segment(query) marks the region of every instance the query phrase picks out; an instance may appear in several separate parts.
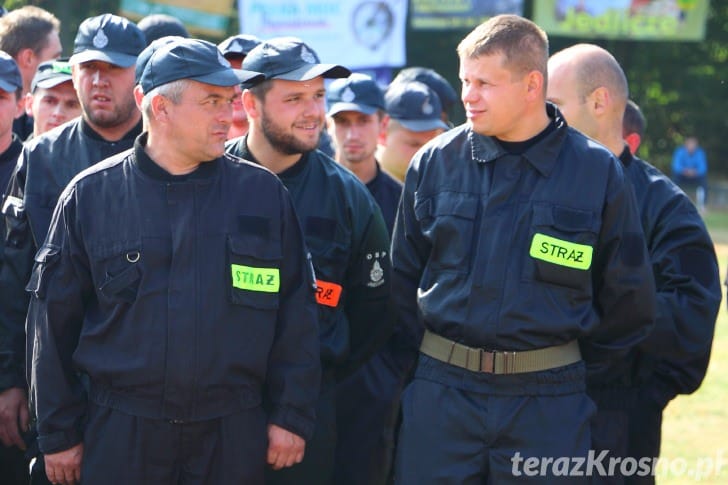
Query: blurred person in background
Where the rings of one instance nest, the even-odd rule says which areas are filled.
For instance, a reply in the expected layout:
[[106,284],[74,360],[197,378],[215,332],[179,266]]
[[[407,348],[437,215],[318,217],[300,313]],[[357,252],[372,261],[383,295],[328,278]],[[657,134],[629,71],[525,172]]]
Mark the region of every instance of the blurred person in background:
[[[223,55],[231,64],[234,69],[240,69],[245,56],[262,41],[253,35],[243,34],[239,34],[229,37],[222,42],[218,46]],[[249,128],[249,122],[242,101],[242,86],[236,86],[236,96],[233,102],[233,119],[228,136],[229,139],[236,138],[245,135]]]
[[388,173],[400,182],[404,181],[406,171],[415,152],[426,143],[438,135],[449,129],[448,125],[441,119],[442,106],[438,95],[425,84],[417,81],[392,83],[385,92],[385,105],[389,118],[385,132],[380,136],[379,145],[376,157]]
[[35,137],[80,115],[82,109],[72,82],[71,68],[67,61],[56,60],[42,63],[33,79],[30,92],[26,96],[24,101],[26,113],[33,119],[34,127],[32,136]]
[[[35,6],[24,6],[9,12],[0,18],[0,50],[5,51],[16,60],[23,79],[23,89],[21,95],[25,96],[30,90],[30,85],[39,65],[43,62],[59,58],[62,52],[62,46],[60,38],[60,21],[51,12]],[[33,132],[33,122],[25,112],[21,112],[15,122],[13,130],[23,140],[27,139]]]

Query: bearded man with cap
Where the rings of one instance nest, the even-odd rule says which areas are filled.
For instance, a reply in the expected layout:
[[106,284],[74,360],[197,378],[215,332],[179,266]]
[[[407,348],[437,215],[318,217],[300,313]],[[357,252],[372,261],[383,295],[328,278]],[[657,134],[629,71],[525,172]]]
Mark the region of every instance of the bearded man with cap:
[[31,83],[31,88],[24,100],[26,114],[33,119],[33,138],[76,117],[81,114],[81,106],[72,82],[71,68],[67,61],[58,60],[41,63]]
[[134,66],[137,55],[145,46],[144,36],[136,25],[124,18],[109,14],[85,19],[79,27],[71,60],[73,82],[82,108],[82,116],[58,129],[53,130],[26,143],[20,155],[3,200],[2,210],[7,228],[5,234],[6,240],[0,277],[0,326],[7,337],[0,342],[3,363],[0,375],[14,387],[26,392],[25,325],[29,297],[24,290],[31,273],[34,255],[45,239],[56,200],[65,186],[78,172],[103,159],[131,147],[134,139],[141,131],[141,116],[133,100]]
[[235,84],[260,78],[258,73],[233,70],[213,43],[183,38],[157,49],[147,61],[141,75],[142,110],[148,130],[136,139],[134,147],[83,171],[68,185],[60,199],[29,286],[33,293],[28,316],[35,341],[31,387],[37,414],[40,446],[45,453],[48,478],[57,483],[135,483],[262,484],[266,461],[276,470],[302,460],[306,441],[312,434],[320,371],[313,279],[294,207],[285,188],[271,172],[223,153]]
[[266,74],[267,79],[243,91],[243,103],[250,120],[250,130],[246,136],[227,143],[229,152],[260,164],[276,173],[291,193],[312,259],[317,281],[317,297],[319,317],[322,372],[321,392],[318,403],[316,428],[303,462],[289,469],[270,473],[267,477],[268,483],[331,483],[336,442],[336,382],[357,369],[381,344],[391,330],[389,306],[389,237],[380,209],[364,185],[349,171],[316,149],[325,121],[325,97],[324,78],[347,77],[351,72],[342,66],[320,63],[314,51],[298,38],[273,38],[257,46],[246,56],[242,67]]

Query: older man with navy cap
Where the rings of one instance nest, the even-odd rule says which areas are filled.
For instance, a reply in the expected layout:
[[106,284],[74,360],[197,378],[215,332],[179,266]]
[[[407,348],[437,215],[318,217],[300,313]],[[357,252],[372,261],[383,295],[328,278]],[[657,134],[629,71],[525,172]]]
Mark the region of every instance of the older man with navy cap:
[[324,78],[348,77],[349,70],[339,65],[322,63],[312,49],[298,38],[284,37],[269,40],[258,45],[245,57],[242,67],[266,74],[266,79],[243,92],[243,103],[250,119],[250,130],[245,137],[234,139],[228,146],[228,151],[263,165],[278,175],[292,195],[317,277],[317,295],[323,375],[317,411],[317,426],[303,462],[289,469],[269,473],[267,483],[331,483],[336,443],[336,382],[357,369],[378,347],[391,328],[391,321],[388,314],[390,269],[388,232],[376,202],[356,176],[317,149],[325,120],[325,95]]
[[4,372],[15,387],[25,393],[26,385],[26,359],[25,338],[28,297],[25,288],[31,273],[34,255],[46,237],[54,205],[64,187],[78,172],[103,159],[131,147],[134,139],[141,131],[141,116],[133,101],[134,65],[136,57],[145,45],[144,35],[133,23],[124,18],[109,14],[105,14],[84,20],[79,27],[71,60],[73,81],[82,109],[82,115],[56,130],[52,130],[26,143],[19,158],[3,201],[2,210],[6,224],[6,244],[0,276],[0,324],[9,337],[1,342],[0,352],[5,358]]
[[233,70],[213,43],[182,38],[157,49],[146,62],[139,83],[144,95],[141,105],[147,131],[137,138],[133,147],[82,172],[67,187],[56,208],[54,220],[35,267],[29,288],[33,291],[29,314],[35,345],[32,386],[42,450],[47,451],[47,474],[53,482],[177,484],[262,484],[266,460],[275,470],[302,461],[306,440],[312,436],[320,376],[317,323],[312,274],[292,202],[282,183],[267,170],[223,153],[232,113],[231,102],[236,84],[261,78],[260,74]]

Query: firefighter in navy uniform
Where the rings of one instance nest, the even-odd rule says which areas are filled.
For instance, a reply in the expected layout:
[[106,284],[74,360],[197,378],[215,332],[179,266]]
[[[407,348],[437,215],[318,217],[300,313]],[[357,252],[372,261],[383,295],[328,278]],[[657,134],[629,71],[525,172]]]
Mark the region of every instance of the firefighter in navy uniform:
[[331,483],[336,440],[335,384],[360,366],[386,339],[391,329],[389,235],[379,208],[365,186],[350,172],[316,149],[325,119],[325,97],[324,78],[347,77],[350,71],[340,66],[320,63],[315,53],[298,38],[278,38],[264,42],[251,50],[243,62],[243,68],[263,73],[267,80],[243,92],[243,103],[251,123],[247,136],[229,141],[227,151],[262,165],[276,173],[291,193],[312,259],[318,286],[317,292],[323,373],[321,394],[317,410],[316,430],[303,463],[286,470],[272,473],[266,478],[269,483]]
[[[477,27],[458,45],[462,96],[469,122],[446,133],[424,146],[416,155],[407,174],[393,239],[393,296],[413,343],[421,352],[413,381],[405,390],[402,399],[403,421],[397,449],[394,481],[405,484],[450,483],[520,483],[526,476],[529,483],[589,483],[590,477],[563,477],[544,460],[568,457],[586,459],[591,445],[590,422],[596,408],[586,393],[586,382],[608,373],[630,349],[648,335],[654,316],[654,285],[634,199],[618,162],[607,150],[567,126],[555,107],[545,104],[548,45],[546,34],[532,22],[516,15],[498,15]],[[535,477],[525,472],[523,460],[533,457],[540,463]]]
[[38,253],[29,289],[32,293],[28,325],[34,332],[31,390],[38,419],[39,441],[49,479],[56,483],[174,483],[262,483],[266,461],[277,470],[302,460],[306,441],[313,431],[320,370],[314,282],[302,234],[290,197],[281,182],[266,169],[224,154],[224,142],[232,119],[233,86],[261,75],[232,69],[213,43],[182,38],[157,50],[146,63],[140,82],[144,95],[142,107],[148,131],[137,138],[133,148],[95,165],[75,177],[60,197],[46,241]]
[[0,279],[0,326],[9,337],[0,351],[7,355],[6,364],[0,372],[14,376],[18,383],[25,383],[25,327],[28,299],[24,289],[30,275],[33,263],[33,256],[45,238],[54,206],[60,193],[71,178],[83,169],[109,156],[130,148],[134,139],[141,131],[141,116],[133,99],[134,65],[137,56],[145,46],[144,34],[131,22],[124,18],[109,14],[85,19],[79,27],[70,61],[75,89],[82,107],[82,116],[29,142],[24,146],[3,199],[2,211],[6,224],[6,245]]
[[[22,436],[27,428],[29,420],[22,373],[5,372],[0,374],[0,439],[0,476],[7,485],[20,485],[28,483],[27,462],[22,454],[25,446]],[[23,84],[21,75],[15,60],[4,52],[0,52],[0,190],[5,190],[22,148],[22,140],[12,131],[14,118],[20,110],[20,103]],[[7,341],[12,335],[5,332],[0,328],[0,348],[12,348],[13,344]],[[7,353],[0,351],[0,368],[7,369],[14,364]],[[1,269],[4,242],[4,237],[0,242],[0,267]],[[0,218],[0,235],[4,235],[4,221]]]
[[[722,297],[718,265],[712,240],[694,204],[669,178],[647,163],[632,155],[623,138],[623,120],[628,97],[628,84],[622,68],[610,53],[596,45],[578,44],[554,54],[549,61],[548,99],[558,105],[570,125],[603,144],[619,157],[636,196],[655,279],[658,308],[654,330],[629,357],[630,365],[623,374],[608,376],[609,380],[594,382],[588,392],[599,408],[592,427],[594,450],[608,450],[613,457],[656,458],[660,453],[662,411],[676,395],[692,393],[700,386],[708,367],[716,319]],[[600,483],[655,483],[653,474],[633,474],[625,476],[618,472],[614,477],[600,477]]]
[[[357,370],[337,385],[337,444],[334,483],[374,485],[384,483],[391,467],[394,444],[394,430],[401,391],[410,355],[402,356],[397,352],[396,328],[389,340]],[[327,88],[327,99],[330,135],[334,141],[336,161],[352,171],[366,186],[380,207],[390,235],[392,230],[402,189],[401,183],[383,171],[375,156],[378,140],[384,133],[388,119],[385,109],[384,93],[375,80],[367,75],[355,73],[347,78],[334,80]]]

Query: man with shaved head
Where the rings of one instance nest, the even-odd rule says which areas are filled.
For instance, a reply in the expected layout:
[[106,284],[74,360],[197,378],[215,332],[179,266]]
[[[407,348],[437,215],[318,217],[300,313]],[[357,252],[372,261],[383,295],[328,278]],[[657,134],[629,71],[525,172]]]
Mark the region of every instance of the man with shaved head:
[[[605,145],[621,161],[626,175],[634,189],[656,282],[657,314],[654,328],[648,337],[630,353],[622,373],[613,373],[590,385],[588,392],[599,408],[592,429],[593,449],[610,451],[611,455],[640,459],[659,455],[662,412],[667,403],[678,394],[689,394],[699,387],[707,369],[715,322],[721,298],[721,289],[713,243],[696,209],[686,195],[656,168],[634,156],[623,139],[623,120],[628,98],[628,86],[623,70],[612,55],[600,47],[588,44],[578,44],[554,54],[549,60],[547,98],[558,106],[570,125]],[[654,476],[609,476],[610,483],[654,483]]]

